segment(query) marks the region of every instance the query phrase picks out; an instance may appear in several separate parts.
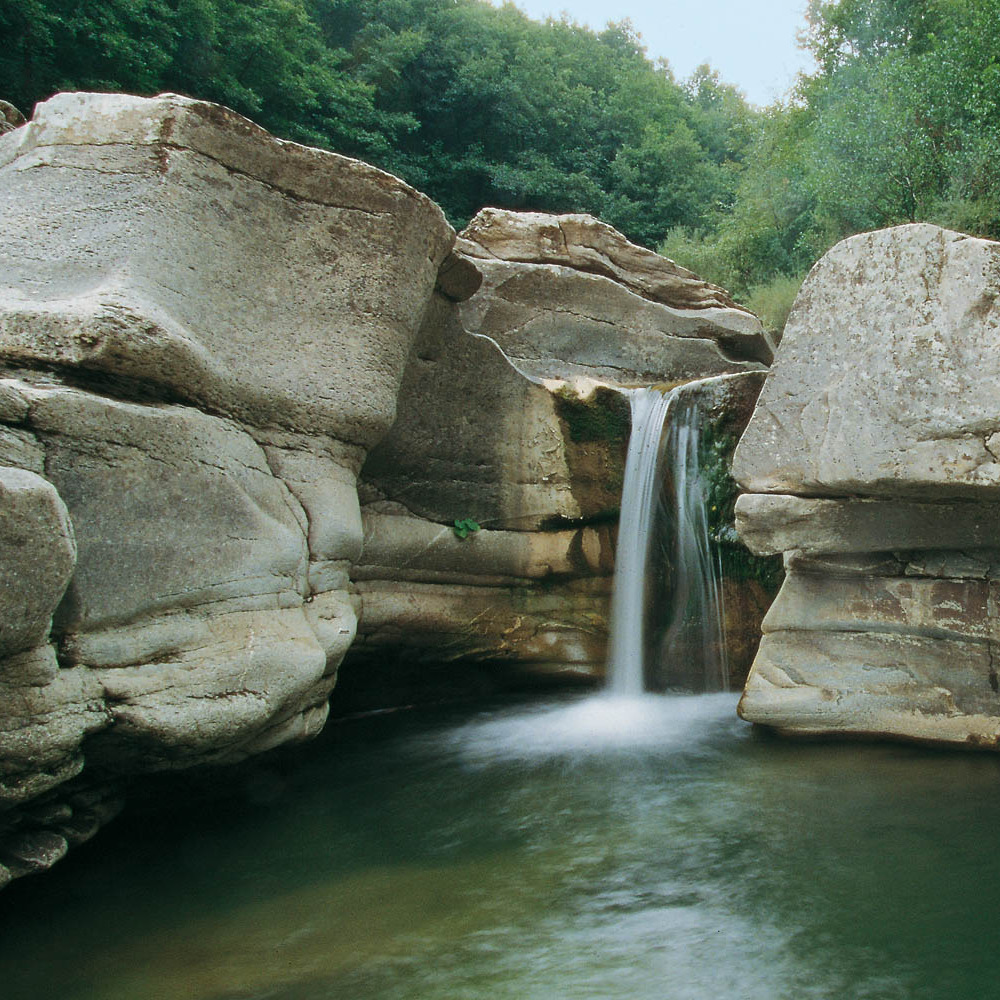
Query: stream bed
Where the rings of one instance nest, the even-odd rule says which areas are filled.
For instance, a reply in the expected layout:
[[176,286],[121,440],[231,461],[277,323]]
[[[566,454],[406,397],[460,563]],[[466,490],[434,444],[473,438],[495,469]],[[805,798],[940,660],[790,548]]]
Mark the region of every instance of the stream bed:
[[503,701],[480,708],[424,710],[336,722],[290,766],[265,762],[234,772],[230,798],[124,816],[44,877],[23,880],[0,894],[0,995],[5,1000],[543,1000],[749,1000],[962,998],[994,995],[1000,972],[1000,759],[888,745],[788,743],[761,735],[735,718],[735,695],[617,697],[573,695],[532,702]]

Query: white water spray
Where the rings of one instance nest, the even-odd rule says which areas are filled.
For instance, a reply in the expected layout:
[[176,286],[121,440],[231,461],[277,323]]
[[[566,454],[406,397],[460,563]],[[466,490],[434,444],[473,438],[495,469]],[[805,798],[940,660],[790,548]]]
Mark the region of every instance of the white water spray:
[[[626,460],[611,608],[608,687],[614,695],[642,694],[650,645],[649,630],[650,619],[664,627],[656,656],[667,664],[681,656],[685,662],[677,664],[685,686],[711,691],[727,689],[727,670],[722,625],[722,595],[718,567],[710,550],[705,496],[698,465],[699,418],[696,406],[676,389],[666,393],[653,389],[627,390],[633,423]],[[669,607],[648,608],[648,568],[665,476],[672,486],[673,532],[668,550],[671,573]],[[671,422],[666,436],[662,430],[669,414]],[[685,639],[683,652],[679,647],[682,635]]]

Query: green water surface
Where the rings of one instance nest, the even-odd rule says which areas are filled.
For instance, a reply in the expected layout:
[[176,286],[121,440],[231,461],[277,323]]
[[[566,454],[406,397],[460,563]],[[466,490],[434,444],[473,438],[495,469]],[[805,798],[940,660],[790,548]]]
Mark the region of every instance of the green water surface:
[[426,711],[338,723],[294,763],[233,772],[232,799],[123,818],[44,877],[22,881],[0,895],[0,999],[5,1000],[340,1000],[577,1000],[699,1000],[803,998],[976,998],[1000,996],[1000,761],[991,755],[948,753],[893,746],[792,744],[762,737],[736,719],[734,696],[619,699],[576,696],[532,704],[506,702],[480,711]]

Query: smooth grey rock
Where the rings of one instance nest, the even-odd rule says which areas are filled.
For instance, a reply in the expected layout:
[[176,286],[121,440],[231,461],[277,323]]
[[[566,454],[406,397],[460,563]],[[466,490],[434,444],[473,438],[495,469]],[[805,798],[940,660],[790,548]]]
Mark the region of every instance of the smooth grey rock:
[[0,135],[14,130],[24,124],[26,120],[23,114],[12,104],[4,100],[0,100]]
[[480,530],[463,539],[457,537],[452,527],[412,517],[381,514],[367,509],[364,517],[366,542],[363,558],[352,574],[355,580],[391,579],[430,582],[455,582],[500,585],[550,578],[608,574],[614,566],[608,528],[589,527],[566,531],[526,532]]
[[76,530],[79,561],[57,618],[62,631],[78,631],[134,621],[147,615],[219,601],[283,593],[300,602],[306,586],[307,550],[295,500],[284,485],[273,476],[261,448],[236,425],[187,407],[128,403],[61,386],[21,383],[21,391],[32,401],[30,428],[45,445],[47,473],[68,507]]
[[564,439],[552,392],[524,377],[492,342],[469,336],[461,323],[457,307],[439,295],[434,297],[404,375],[398,406],[398,420],[386,438],[370,452],[361,476],[369,488],[365,498],[387,498],[405,505],[412,513],[449,523],[470,516],[486,528],[532,530],[551,517],[580,518],[581,505],[572,488]]
[[851,237],[830,250],[807,277],[789,317],[779,353],[734,460],[734,474],[746,492],[841,496],[868,495],[926,500],[965,497],[988,498],[1000,483],[1000,462],[988,445],[1000,428],[1000,245],[925,224],[914,224]]
[[401,655],[414,662],[443,662],[465,660],[537,666],[542,669],[570,667],[591,676],[601,676],[607,648],[607,610],[611,582],[608,578],[537,589],[402,581],[361,581],[355,586],[363,604],[357,639],[349,654],[351,664],[366,664]]
[[794,735],[849,735],[873,738],[895,738],[991,749],[1000,749],[1000,700],[994,656],[988,644],[898,634],[818,631],[781,631],[765,634],[739,706],[739,714],[745,719]]
[[674,383],[713,375],[762,369],[771,356],[764,346],[759,319],[737,309],[682,309],[647,300],[614,280],[561,265],[478,260],[484,283],[478,292],[460,306],[463,326],[470,332],[492,338],[521,370],[536,378],[587,377],[622,384]]
[[14,875],[47,869],[65,856],[68,846],[66,839],[59,834],[49,831],[31,831],[16,834],[11,837],[4,838],[0,854],[3,858],[6,866]]
[[42,646],[6,659],[0,670],[0,808],[26,802],[56,787],[79,773],[84,763],[81,747],[85,737],[109,725],[112,719],[104,703],[101,685],[92,672],[86,668],[68,669],[59,667],[52,646]]
[[740,309],[724,289],[709,283],[665,257],[631,243],[612,227],[587,214],[552,215],[486,208],[479,212],[462,234],[464,252],[482,260],[494,259],[514,262],[561,265],[614,280],[649,300],[687,309],[696,308]]
[[16,468],[0,467],[0,677],[4,674],[3,658],[46,642],[50,631],[53,612],[62,597],[75,565],[77,552],[72,525],[65,505],[53,485],[33,472]]
[[354,640],[358,625],[356,612],[346,590],[333,590],[313,596],[303,607],[304,615],[326,657],[326,667],[322,677],[335,677],[337,669]]
[[439,292],[452,301],[457,302],[465,301],[478,291],[482,283],[482,275],[473,260],[461,253],[451,252],[442,263],[438,273],[436,287]]
[[454,234],[437,205],[399,180],[359,161],[275,139],[251,122],[221,107],[170,94],[151,99],[119,95],[63,94],[39,105],[32,123],[0,141],[0,205],[6,225],[0,259],[0,353],[28,364],[65,365],[140,381],[166,394],[256,425],[281,427],[369,446],[392,424],[399,381],[409,348]]
[[313,707],[312,689],[327,672],[327,657],[301,607],[211,615],[198,631],[192,623],[185,631],[185,648],[164,649],[154,661],[92,670],[100,681],[114,725],[107,733],[91,738],[87,757],[107,770],[130,771],[188,766],[192,763],[233,761],[245,756],[244,746],[278,723],[303,714]]
[[362,530],[357,488],[357,474],[361,456],[354,453],[345,454],[341,451],[332,457],[327,452],[335,442],[314,442],[312,450],[266,446],[265,451],[270,467],[301,503],[307,518],[307,537],[310,562],[357,561],[362,547]]
[[1000,619],[996,616],[1000,603],[1000,585],[983,580],[916,578],[821,573],[793,571],[788,574],[777,598],[765,617],[762,628],[764,633],[780,631],[895,633],[962,640],[1000,640]]
[[1000,245],[920,223],[861,235],[838,244],[813,269],[793,307],[780,350],[734,460],[734,474],[748,492],[736,504],[738,532],[753,552],[785,554],[786,580],[763,625],[764,636],[739,709],[745,718],[788,732],[883,736],[1000,749],[1000,681],[997,674],[1000,609],[994,576],[1000,568],[1000,304]]

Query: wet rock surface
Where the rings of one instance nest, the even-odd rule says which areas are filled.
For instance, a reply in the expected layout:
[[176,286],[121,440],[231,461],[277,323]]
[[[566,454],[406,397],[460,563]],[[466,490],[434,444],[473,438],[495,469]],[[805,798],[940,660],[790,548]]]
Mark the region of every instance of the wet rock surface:
[[[439,292],[430,303],[402,380],[396,425],[370,453],[361,474],[366,546],[353,574],[362,609],[358,636],[345,665],[362,670],[377,658],[425,661],[434,656],[471,662],[498,661],[547,677],[558,671],[598,680],[604,673],[614,541],[630,425],[628,404],[620,389],[653,383],[675,384],[716,375],[733,376],[732,388],[707,405],[719,416],[741,396],[741,431],[761,385],[764,336],[759,321],[718,290],[666,259],[628,243],[617,231],[587,216],[555,216],[488,209],[476,217],[458,241],[456,253],[482,273],[482,285],[460,303]],[[453,525],[469,517],[482,529],[464,538],[455,537]],[[734,389],[745,378],[743,395]]]
[[137,775],[234,761],[315,735],[324,723],[341,662],[354,643],[352,666],[380,671],[395,657],[425,688],[437,683],[433,665],[473,665],[497,676],[592,681],[603,669],[614,535],[628,427],[621,387],[726,374],[758,381],[771,351],[758,321],[715,288],[587,217],[483,215],[459,244],[437,205],[396,178],[353,159],[280,141],[228,109],[178,96],[62,94],[38,106],[34,120],[0,138],[0,478],[0,883],[47,868],[115,815],[123,787]]

